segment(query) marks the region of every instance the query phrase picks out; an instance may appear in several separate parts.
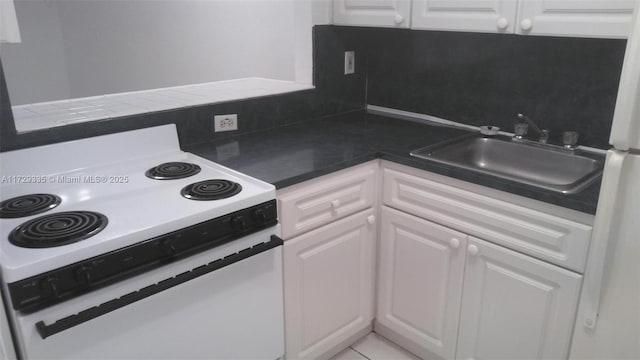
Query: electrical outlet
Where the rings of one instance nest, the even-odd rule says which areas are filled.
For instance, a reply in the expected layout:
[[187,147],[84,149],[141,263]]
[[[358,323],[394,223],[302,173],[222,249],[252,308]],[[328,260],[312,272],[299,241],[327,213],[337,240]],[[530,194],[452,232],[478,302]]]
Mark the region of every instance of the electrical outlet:
[[355,73],[355,51],[346,51],[345,53],[344,66],[344,74],[346,75]]
[[230,131],[238,129],[238,125],[237,114],[229,114],[225,115],[214,115],[214,132]]

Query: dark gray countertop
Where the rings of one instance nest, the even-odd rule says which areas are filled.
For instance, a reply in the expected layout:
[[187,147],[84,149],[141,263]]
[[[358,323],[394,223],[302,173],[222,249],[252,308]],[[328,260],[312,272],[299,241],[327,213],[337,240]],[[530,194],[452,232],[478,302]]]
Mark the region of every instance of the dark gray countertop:
[[409,156],[411,150],[463,135],[467,131],[446,127],[429,125],[359,112],[301,123],[260,132],[255,132],[215,141],[188,146],[183,149],[246,174],[260,179],[281,188],[374,159],[380,158],[462,180],[587,213],[595,214],[600,185],[600,180],[578,194],[566,195],[474,172]]

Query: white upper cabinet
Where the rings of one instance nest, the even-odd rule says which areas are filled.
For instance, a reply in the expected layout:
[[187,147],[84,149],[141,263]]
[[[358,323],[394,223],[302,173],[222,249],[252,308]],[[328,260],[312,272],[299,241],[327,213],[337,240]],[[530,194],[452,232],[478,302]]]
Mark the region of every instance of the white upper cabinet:
[[617,38],[626,38],[630,34],[634,8],[638,0],[411,0],[334,0],[334,24],[407,28],[433,30],[521,34],[555,36]]
[[517,0],[413,0],[412,27],[418,29],[460,31],[514,33],[516,22]]
[[333,4],[334,24],[343,25],[407,28],[410,26],[411,0],[334,0]]
[[626,38],[630,33],[635,0],[519,0],[519,19],[516,30],[518,34],[561,36]]

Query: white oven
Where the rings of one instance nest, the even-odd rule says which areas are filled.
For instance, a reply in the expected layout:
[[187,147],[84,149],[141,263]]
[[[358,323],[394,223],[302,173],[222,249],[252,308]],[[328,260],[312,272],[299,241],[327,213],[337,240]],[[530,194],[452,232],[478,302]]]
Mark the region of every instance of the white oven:
[[[175,262],[140,275],[41,310],[15,316],[15,325],[19,353],[26,359],[276,359],[284,354],[282,294],[282,242],[271,236],[277,233],[277,228],[271,228],[196,255]],[[161,284],[172,281],[165,290]],[[257,243],[264,244],[250,248]],[[149,286],[161,287],[155,290]]]

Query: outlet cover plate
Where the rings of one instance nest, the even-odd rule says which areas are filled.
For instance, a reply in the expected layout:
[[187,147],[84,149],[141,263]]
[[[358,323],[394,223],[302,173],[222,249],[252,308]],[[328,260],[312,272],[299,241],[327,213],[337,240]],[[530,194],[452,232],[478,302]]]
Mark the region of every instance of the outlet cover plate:
[[232,131],[238,129],[238,125],[237,114],[229,114],[225,115],[214,115],[214,132]]

